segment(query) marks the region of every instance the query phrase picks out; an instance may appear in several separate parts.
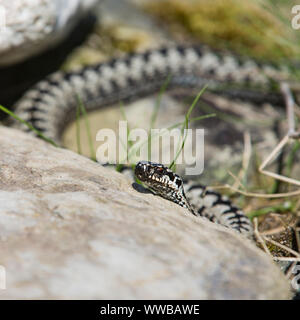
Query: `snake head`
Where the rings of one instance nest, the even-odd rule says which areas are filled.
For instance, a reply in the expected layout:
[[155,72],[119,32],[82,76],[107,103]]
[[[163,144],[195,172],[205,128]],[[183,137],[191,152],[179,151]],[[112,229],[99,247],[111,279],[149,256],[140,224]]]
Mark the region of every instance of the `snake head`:
[[138,179],[142,182],[150,189],[161,196],[169,198],[174,196],[175,193],[179,193],[183,191],[183,183],[181,178],[171,170],[167,167],[161,164],[156,163],[147,161],[141,161],[136,164],[135,170],[135,174]]

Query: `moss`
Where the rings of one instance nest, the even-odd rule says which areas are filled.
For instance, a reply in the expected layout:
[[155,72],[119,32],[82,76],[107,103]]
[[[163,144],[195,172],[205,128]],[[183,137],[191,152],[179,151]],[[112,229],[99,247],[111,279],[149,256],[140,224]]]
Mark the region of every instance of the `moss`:
[[76,49],[67,60],[62,67],[62,70],[67,71],[73,70],[82,66],[98,63],[106,60],[112,56],[117,56],[123,53],[129,53],[134,51],[141,47],[145,46],[150,39],[145,32],[120,25],[112,25],[105,27],[99,25],[91,35],[84,45]]
[[[289,228],[286,229],[286,230],[275,236],[271,236],[271,239],[289,248],[293,249],[293,231]],[[292,255],[287,251],[277,246],[267,242],[266,244],[273,256],[280,257],[288,257]]]
[[188,35],[193,39],[209,45],[216,48],[229,48],[240,53],[270,60],[275,60],[279,58],[298,55],[299,49],[294,45],[295,41],[292,28],[285,25],[283,21],[254,2],[246,1],[245,2],[234,0],[213,0],[209,1],[203,0],[192,1],[170,0],[163,0],[150,2],[146,4],[146,10],[157,17],[167,25],[174,34],[182,33],[185,38]]

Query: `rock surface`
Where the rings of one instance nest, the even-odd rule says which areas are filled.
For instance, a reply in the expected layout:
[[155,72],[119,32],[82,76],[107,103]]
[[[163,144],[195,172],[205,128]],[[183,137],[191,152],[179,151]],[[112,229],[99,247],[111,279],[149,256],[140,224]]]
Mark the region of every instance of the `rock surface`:
[[0,127],[0,247],[0,264],[6,268],[6,290],[0,290],[0,298],[5,299],[33,298],[44,299],[87,298],[98,299],[288,299],[290,295],[289,285],[284,276],[268,257],[248,240],[232,231],[200,218],[193,217],[185,209],[153,195],[137,192],[126,178],[70,151],[53,147],[46,143],[16,130]]
[[5,23],[0,25],[0,66],[8,65],[19,62],[52,46],[62,40],[68,33],[77,21],[90,9],[94,6],[96,0],[10,0],[10,1],[0,1],[0,19],[4,18]]

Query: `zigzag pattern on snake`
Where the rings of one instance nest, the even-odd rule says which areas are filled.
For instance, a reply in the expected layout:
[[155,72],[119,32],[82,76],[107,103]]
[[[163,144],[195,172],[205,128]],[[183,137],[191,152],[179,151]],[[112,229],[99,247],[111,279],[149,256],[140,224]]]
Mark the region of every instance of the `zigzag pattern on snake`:
[[[203,46],[185,47],[174,47],[148,51],[144,53],[136,53],[98,65],[85,67],[79,71],[67,73],[58,72],[38,83],[22,97],[15,107],[15,112],[20,118],[24,119],[57,143],[61,144],[61,135],[67,123],[75,118],[79,96],[88,112],[93,110],[122,101],[124,102],[156,92],[164,83],[168,75],[171,75],[169,88],[179,87],[200,88],[208,83],[208,90],[236,98],[251,100],[258,102],[282,103],[282,99],[274,84],[289,77],[286,69],[276,67],[270,64],[262,64],[250,59],[243,59],[228,53],[214,52]],[[203,186],[189,184],[187,188],[187,198],[183,192],[183,186],[177,186],[177,196],[184,195],[188,202],[184,205],[194,214],[205,216],[211,220],[222,224],[243,233],[252,234],[251,224],[244,214],[218,193],[209,190],[205,192]],[[28,132],[28,127],[14,120],[10,125]],[[166,168],[162,166],[164,172],[168,172]],[[175,202],[176,194],[171,200]],[[176,174],[176,182],[180,179]],[[167,197],[162,191],[161,196]]]
[[[194,215],[204,217],[212,221],[235,230],[246,235],[246,236],[251,237],[253,233],[252,225],[249,219],[245,216],[243,212],[236,207],[227,199],[216,192],[211,190],[207,190],[205,186],[200,185],[191,181],[185,182],[177,175],[164,165],[147,161],[139,161],[135,168],[135,176],[141,181],[152,191],[156,194],[181,206],[186,208]],[[187,191],[187,195],[185,194],[185,190]]]

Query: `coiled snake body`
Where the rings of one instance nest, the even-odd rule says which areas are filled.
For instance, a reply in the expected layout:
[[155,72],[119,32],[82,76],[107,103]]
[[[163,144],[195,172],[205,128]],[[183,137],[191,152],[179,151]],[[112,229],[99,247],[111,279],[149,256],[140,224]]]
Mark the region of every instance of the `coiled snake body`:
[[[229,53],[221,54],[202,46],[188,47],[182,47],[178,46],[128,55],[124,58],[114,59],[106,63],[86,67],[79,71],[67,73],[58,72],[38,83],[22,97],[15,107],[15,112],[18,116],[31,124],[49,138],[60,144],[61,140],[61,135],[66,124],[75,118],[79,96],[88,112],[121,101],[125,101],[156,92],[166,80],[167,76],[171,75],[169,87],[184,87],[201,88],[205,83],[209,85],[208,89],[218,93],[259,102],[281,103],[282,99],[273,83],[287,78],[287,71],[271,65],[262,65],[253,60],[239,58]],[[160,195],[189,209],[193,214],[207,217],[211,220],[220,223],[243,233],[252,234],[251,224],[246,216],[238,209],[220,195],[199,185],[191,184],[186,184],[187,198],[184,193],[182,180],[178,176],[162,165],[146,163],[137,165],[136,173],[141,174],[143,168],[145,172],[153,171],[158,180],[149,180],[154,174],[139,176],[150,188]],[[10,125],[28,132],[29,130],[25,125],[13,120]]]
[[[164,165],[147,161],[139,161],[135,168],[135,176],[141,181],[152,191],[156,194],[179,205],[188,209],[193,215],[205,217],[212,221],[233,229],[251,238],[253,232],[252,225],[250,221],[241,210],[236,207],[227,199],[216,192],[211,190],[207,190],[206,187],[191,181],[185,182],[177,175]],[[185,190],[187,191],[187,195],[185,194]]]

